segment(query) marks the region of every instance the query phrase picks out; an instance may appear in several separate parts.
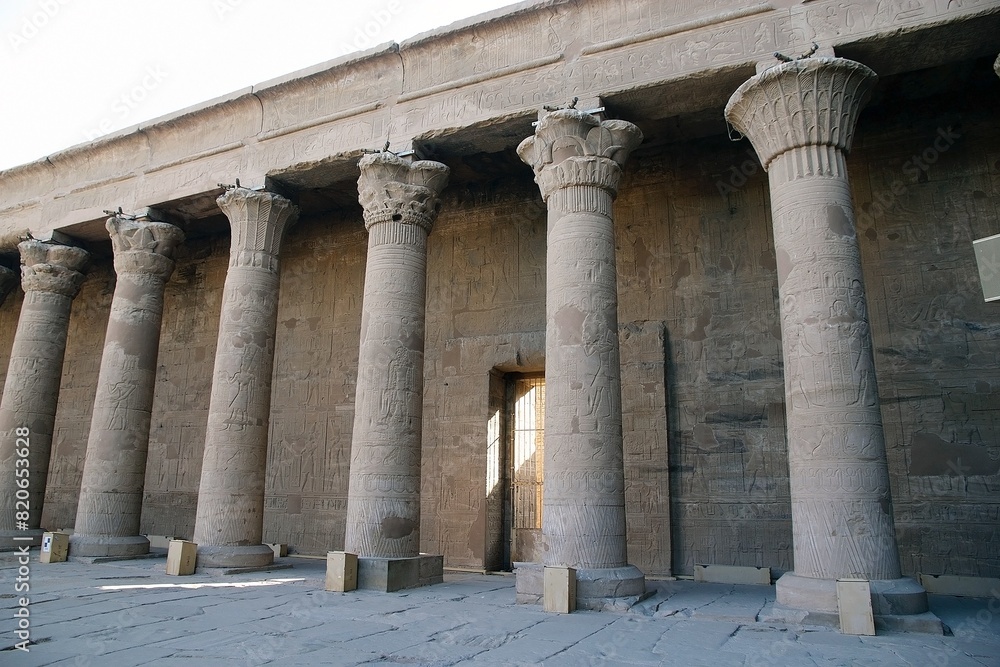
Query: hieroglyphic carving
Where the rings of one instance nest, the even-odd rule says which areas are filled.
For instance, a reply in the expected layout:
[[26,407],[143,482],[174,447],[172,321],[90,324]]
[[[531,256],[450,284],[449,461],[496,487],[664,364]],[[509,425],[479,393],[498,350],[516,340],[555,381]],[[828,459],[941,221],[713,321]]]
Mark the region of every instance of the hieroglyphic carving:
[[541,116],[534,135],[522,141],[517,153],[532,169],[548,209],[546,299],[546,400],[544,466],[543,531],[548,549],[544,556],[547,564],[585,568],[622,568],[627,567],[621,397],[614,228],[611,204],[616,195],[622,166],[643,135],[633,124],[616,120],[604,121],[576,109],[562,109]]
[[143,217],[136,219],[116,216],[109,219],[106,226],[111,236],[117,280],[107,331],[93,411],[71,551],[75,556],[104,556],[135,555],[148,552],[148,542],[139,535],[151,416],[163,307],[164,287],[174,268],[173,249],[184,240],[184,233],[173,225]]
[[[11,353],[9,366],[0,407],[0,492],[0,550],[28,544],[13,542],[14,536],[31,536],[38,544],[42,535],[40,526],[71,304],[85,278],[82,271],[89,258],[88,253],[79,248],[28,240],[20,243],[22,285],[25,295]],[[15,475],[16,429],[28,427],[30,442],[28,460],[28,520],[21,526],[15,524],[15,506],[18,487]]]
[[366,155],[360,161],[359,196],[369,237],[359,354],[345,548],[365,557],[416,557],[420,551],[420,460],[423,394],[423,365],[426,295],[427,237],[440,209],[440,193],[447,183],[449,168],[440,163],[420,160],[410,162],[389,152]]
[[768,68],[741,86],[727,104],[726,118],[751,140],[770,178],[785,370],[788,445],[796,575],[815,578],[863,577],[867,579],[894,579],[901,576],[894,530],[884,441],[862,273],[844,157],[850,147],[860,108],[865,104],[876,81],[875,74],[861,64],[837,58],[814,57]]
[[236,566],[269,564],[274,554],[262,543],[264,484],[278,296],[278,254],[285,231],[296,220],[297,207],[277,194],[238,187],[227,190],[217,202],[230,221],[232,231],[229,267],[225,281],[194,536],[199,546],[199,564],[205,566]]

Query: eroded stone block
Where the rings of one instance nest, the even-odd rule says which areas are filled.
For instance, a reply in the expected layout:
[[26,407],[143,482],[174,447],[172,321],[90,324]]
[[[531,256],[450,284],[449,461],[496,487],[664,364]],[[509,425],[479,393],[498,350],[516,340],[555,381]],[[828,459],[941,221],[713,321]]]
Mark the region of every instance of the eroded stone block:
[[166,568],[166,574],[180,576],[193,574],[195,571],[197,555],[197,544],[193,542],[181,540],[173,540],[169,543]]
[[327,557],[327,568],[325,584],[325,591],[343,592],[352,591],[358,588],[358,558],[356,554],[340,551],[330,551]]

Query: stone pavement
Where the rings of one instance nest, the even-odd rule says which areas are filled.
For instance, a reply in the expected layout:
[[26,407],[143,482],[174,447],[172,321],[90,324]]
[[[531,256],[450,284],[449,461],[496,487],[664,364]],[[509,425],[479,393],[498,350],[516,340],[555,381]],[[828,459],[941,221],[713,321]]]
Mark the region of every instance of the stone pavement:
[[235,575],[200,574],[184,577],[166,576],[163,558],[92,564],[75,562],[41,565],[34,550],[30,567],[30,652],[15,651],[18,565],[14,553],[0,554],[0,659],[2,667],[67,666],[193,665],[199,667],[265,665],[540,665],[553,666],[673,665],[687,667],[839,666],[844,665],[981,667],[1000,664],[1000,597],[978,599],[931,596],[932,609],[954,632],[953,636],[895,634],[873,637],[844,636],[834,631],[757,622],[756,618],[773,603],[774,587],[652,581],[658,592],[628,614],[577,612],[570,615],[545,614],[538,606],[515,605],[513,576],[447,572],[444,584],[393,594],[360,591],[344,594],[323,591],[324,559],[278,558],[293,568]]

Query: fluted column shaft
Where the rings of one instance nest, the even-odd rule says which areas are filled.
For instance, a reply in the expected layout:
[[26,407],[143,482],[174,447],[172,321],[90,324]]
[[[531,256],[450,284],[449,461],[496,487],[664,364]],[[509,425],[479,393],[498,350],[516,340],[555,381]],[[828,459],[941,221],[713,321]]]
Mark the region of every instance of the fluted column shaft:
[[[850,148],[858,115],[876,82],[876,75],[863,65],[839,58],[815,58],[778,65],[749,80],[732,96],[725,113],[730,122],[751,139],[769,176],[777,264],[784,366],[795,576],[831,580],[848,577],[884,580],[900,578],[887,465],[868,314],[850,190],[844,155]],[[789,598],[780,602],[803,603]]]
[[142,503],[165,285],[174,268],[173,250],[184,238],[183,231],[172,225],[143,218],[112,217],[106,224],[112,241],[117,279],[107,330],[84,465],[77,515],[70,549],[73,556],[124,556],[148,553],[148,540],[139,534]]
[[349,486],[345,548],[363,557],[402,558],[418,556],[420,544],[420,477],[427,238],[440,206],[439,194],[447,182],[449,168],[431,160],[408,162],[388,152],[365,156],[360,162],[359,193],[369,234]]
[[[42,510],[72,301],[79,291],[84,278],[82,271],[89,254],[78,248],[29,240],[19,244],[22,264],[22,284],[25,294],[12,348],[0,409],[0,550],[40,543]],[[25,467],[18,464],[24,449],[28,450],[27,476],[15,471]],[[18,499],[17,491],[27,491],[27,499]],[[23,435],[29,442],[18,446],[18,438]],[[31,537],[30,541],[14,541],[16,537]],[[26,478],[26,486],[18,484]]]
[[548,113],[538,124],[535,135],[525,140],[517,150],[523,161],[532,166],[548,210],[546,287],[546,390],[543,512],[542,521],[546,564],[588,569],[622,568],[627,565],[616,264],[612,207],[627,154],[642,141],[641,133],[634,125],[621,121],[603,121],[575,109]]
[[198,548],[198,567],[235,567],[267,565],[273,561],[273,551],[262,543],[265,472],[279,281],[279,250],[284,231],[294,220],[298,210],[287,199],[273,193],[237,187],[220,196],[217,203],[230,220],[232,233],[230,259],[224,286],[194,535]]

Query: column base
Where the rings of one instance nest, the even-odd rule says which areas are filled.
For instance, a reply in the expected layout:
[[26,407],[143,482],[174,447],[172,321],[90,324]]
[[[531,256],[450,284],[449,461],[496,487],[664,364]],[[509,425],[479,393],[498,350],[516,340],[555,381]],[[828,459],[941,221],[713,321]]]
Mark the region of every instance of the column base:
[[246,546],[214,545],[198,545],[196,566],[199,570],[203,568],[263,568],[273,564],[274,553],[270,546],[263,544]]
[[420,555],[416,557],[398,558],[358,557],[357,588],[385,592],[389,592],[441,583],[443,579],[443,555]]
[[6,530],[0,531],[0,551],[16,551],[25,546],[34,547],[39,547],[41,544],[42,536],[45,531],[41,529],[31,529],[27,530]]
[[75,533],[69,538],[69,557],[111,557],[122,558],[146,556],[149,552],[149,542],[147,538],[141,535],[120,537],[116,536],[90,535]]
[[[616,568],[576,568],[576,608],[600,611],[626,611],[650,594],[646,592],[644,574],[632,564]],[[543,563],[534,563],[514,562],[517,604],[543,604]]]
[[[836,580],[803,577],[790,572],[781,576],[776,583],[776,603],[769,613],[762,616],[761,620],[839,628],[840,624]],[[904,577],[899,579],[870,581],[872,597],[872,609],[877,629],[886,630],[943,634],[943,625],[939,618],[929,611],[926,591],[913,579]]]

